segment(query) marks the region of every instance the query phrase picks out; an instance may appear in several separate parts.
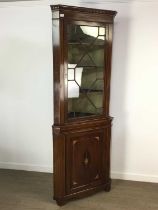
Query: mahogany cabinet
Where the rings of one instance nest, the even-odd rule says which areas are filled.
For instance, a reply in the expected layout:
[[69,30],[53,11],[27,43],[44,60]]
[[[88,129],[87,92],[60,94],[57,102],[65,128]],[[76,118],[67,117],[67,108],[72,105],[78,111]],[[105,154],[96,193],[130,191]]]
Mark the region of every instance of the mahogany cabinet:
[[53,137],[54,179],[54,198],[60,206],[70,199],[84,197],[100,190],[109,191],[111,183],[110,174],[110,143],[111,125],[112,119],[109,115],[110,81],[111,67],[112,43],[112,36],[114,16],[117,15],[115,11],[102,10],[79,7],[75,7],[62,5],[51,5],[52,13],[53,43],[54,101],[54,114]]

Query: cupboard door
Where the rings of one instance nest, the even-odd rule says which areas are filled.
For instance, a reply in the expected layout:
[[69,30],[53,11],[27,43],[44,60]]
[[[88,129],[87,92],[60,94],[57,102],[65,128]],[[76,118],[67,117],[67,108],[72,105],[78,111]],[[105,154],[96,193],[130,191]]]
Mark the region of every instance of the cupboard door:
[[105,130],[98,130],[96,131],[82,132],[78,134],[70,134],[67,138],[67,163],[66,161],[67,169],[67,185],[68,193],[72,193],[85,188],[89,187],[93,187],[100,184],[104,182],[105,184],[106,180],[106,173],[105,173],[107,166],[107,158],[108,158],[105,151],[108,140],[105,134]]

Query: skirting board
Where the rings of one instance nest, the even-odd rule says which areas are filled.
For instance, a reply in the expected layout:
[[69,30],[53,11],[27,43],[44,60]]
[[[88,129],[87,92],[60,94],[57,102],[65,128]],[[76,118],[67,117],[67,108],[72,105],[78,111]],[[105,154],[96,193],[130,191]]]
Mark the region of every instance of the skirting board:
[[[10,162],[0,162],[0,168],[3,169],[8,169],[21,170],[30,171],[41,172],[52,173],[53,171],[53,167],[44,165],[26,164]],[[116,172],[112,171],[111,174],[111,178],[114,179],[128,180],[135,181],[147,182],[158,183],[158,175],[139,174],[133,173],[126,173]]]
[[10,162],[0,162],[0,168],[3,169],[7,169],[20,170],[31,171],[40,172],[53,173],[53,167],[47,166],[48,165],[43,165],[27,164],[20,163]]
[[143,174],[129,173],[124,172],[126,173],[114,172],[113,170],[111,173],[111,178],[114,179],[129,180],[134,181],[147,182],[158,183],[158,175]]

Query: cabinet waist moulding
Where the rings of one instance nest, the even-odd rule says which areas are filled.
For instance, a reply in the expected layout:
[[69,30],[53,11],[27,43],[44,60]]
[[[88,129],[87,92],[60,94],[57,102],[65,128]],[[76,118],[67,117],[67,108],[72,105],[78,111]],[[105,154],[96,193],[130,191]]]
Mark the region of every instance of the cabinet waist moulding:
[[62,205],[71,199],[84,197],[100,190],[109,191],[111,186],[110,171],[110,147],[111,125],[112,119],[109,115],[110,81],[111,69],[112,41],[113,23],[116,12],[114,11],[59,5],[52,5],[53,48],[54,95],[54,114],[53,137],[54,178],[54,197],[58,205]]

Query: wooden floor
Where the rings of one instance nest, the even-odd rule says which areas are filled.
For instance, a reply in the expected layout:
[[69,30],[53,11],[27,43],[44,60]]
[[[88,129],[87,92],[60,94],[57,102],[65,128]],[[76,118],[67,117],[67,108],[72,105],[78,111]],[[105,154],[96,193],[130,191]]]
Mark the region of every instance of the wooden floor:
[[68,203],[62,207],[58,207],[53,199],[52,190],[52,174],[18,171],[10,170],[6,170],[0,169],[0,210],[54,210],[58,209],[65,210],[158,210],[158,184],[146,183],[134,182],[117,180],[113,180],[112,189],[110,193],[102,192],[96,194],[92,196],[82,199],[73,201]]

